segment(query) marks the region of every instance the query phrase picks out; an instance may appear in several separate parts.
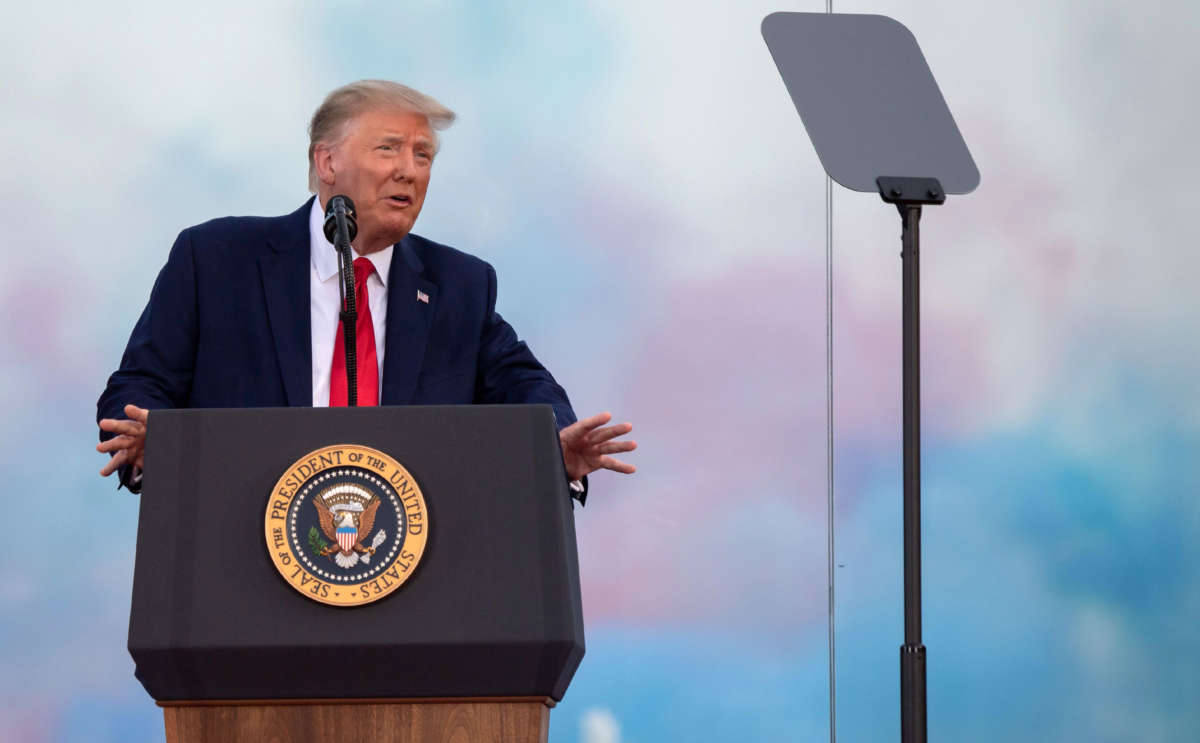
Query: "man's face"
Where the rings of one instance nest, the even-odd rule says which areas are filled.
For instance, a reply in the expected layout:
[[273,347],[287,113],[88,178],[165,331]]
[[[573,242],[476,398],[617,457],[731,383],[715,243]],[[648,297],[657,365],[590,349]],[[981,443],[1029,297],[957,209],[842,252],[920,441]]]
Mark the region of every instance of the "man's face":
[[434,139],[426,118],[422,114],[396,109],[382,109],[364,112],[348,123],[346,135],[342,142],[329,150],[329,173],[321,173],[320,194],[323,205],[332,195],[345,194],[355,203],[357,213],[358,235],[353,244],[360,254],[378,251],[401,240],[412,228],[422,207],[430,177],[434,153]]

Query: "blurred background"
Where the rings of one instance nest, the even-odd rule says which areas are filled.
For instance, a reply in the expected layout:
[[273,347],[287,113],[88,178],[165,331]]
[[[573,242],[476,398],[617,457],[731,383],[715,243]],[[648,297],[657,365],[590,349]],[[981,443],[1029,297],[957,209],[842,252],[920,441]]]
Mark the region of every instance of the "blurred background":
[[[5,3],[2,196],[13,209],[0,281],[3,470],[11,519],[0,556],[0,730],[19,741],[161,741],[162,715],[134,678],[125,647],[138,500],[97,475],[95,405],[178,230],[219,215],[290,213],[306,199],[306,121],[329,89],[362,77],[394,78],[436,96],[461,115],[445,136],[417,232],[491,260],[500,275],[499,309],[567,388],[580,414],[607,410],[635,424],[637,476],[595,476],[588,507],[576,511],[589,650],[565,699],[552,713],[551,740],[596,743],[723,740],[816,741],[829,739],[825,441],[825,220],[824,175],[758,30],[772,10],[824,11],[824,3],[594,1],[366,3]],[[922,229],[925,619],[931,740],[1186,741],[1200,740],[1200,365],[1196,196],[1200,5],[1182,0],[1151,2],[835,1],[835,11],[889,14],[913,30],[983,174],[979,191],[926,210]],[[837,189],[833,197],[837,734],[844,742],[898,739],[898,647],[902,643],[899,218],[876,197]]]

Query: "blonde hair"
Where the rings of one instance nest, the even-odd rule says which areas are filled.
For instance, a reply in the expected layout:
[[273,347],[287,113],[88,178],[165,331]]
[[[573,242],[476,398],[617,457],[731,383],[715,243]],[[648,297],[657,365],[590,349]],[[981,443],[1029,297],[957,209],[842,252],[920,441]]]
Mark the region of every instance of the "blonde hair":
[[345,137],[345,125],[357,116],[369,110],[383,108],[396,108],[424,115],[434,133],[435,152],[439,144],[437,132],[450,126],[456,118],[456,114],[433,98],[405,85],[385,80],[361,80],[338,88],[330,93],[314,113],[309,126],[310,145],[308,149],[309,191],[317,192],[317,177],[314,156],[317,144],[333,145]]

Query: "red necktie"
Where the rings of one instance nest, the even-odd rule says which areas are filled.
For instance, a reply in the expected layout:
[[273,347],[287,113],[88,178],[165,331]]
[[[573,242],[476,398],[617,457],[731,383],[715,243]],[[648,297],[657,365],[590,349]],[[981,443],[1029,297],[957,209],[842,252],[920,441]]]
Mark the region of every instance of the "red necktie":
[[[370,309],[367,280],[374,271],[374,267],[370,260],[364,257],[354,259],[355,289],[357,318],[356,324],[357,390],[357,404],[361,406],[378,406],[378,364],[376,352],[375,334]],[[335,341],[330,383],[330,406],[347,406],[348,385],[343,337],[343,323],[339,320]]]

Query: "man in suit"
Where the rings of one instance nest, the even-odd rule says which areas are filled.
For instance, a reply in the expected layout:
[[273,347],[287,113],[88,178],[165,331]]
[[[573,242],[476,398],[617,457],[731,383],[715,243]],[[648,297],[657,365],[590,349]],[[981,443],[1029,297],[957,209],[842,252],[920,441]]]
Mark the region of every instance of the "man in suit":
[[410,233],[422,207],[438,145],[437,132],[452,123],[455,114],[430,97],[396,83],[368,79],[334,90],[315,113],[310,127],[309,186],[316,196],[290,215],[275,218],[229,217],[188,228],[179,235],[132,333],[120,365],[98,402],[99,451],[113,455],[100,474],[118,472],[121,484],[138,490],[152,408],[345,405],[348,396],[335,251],[322,231],[325,204],[336,194],[348,196],[356,205],[358,232],[352,243],[358,312],[356,329],[359,404],[547,403],[553,406],[572,492],[583,500],[586,475],[600,468],[632,474],[634,467],[611,456],[637,447],[624,438],[632,424],[609,425],[608,412],[577,421],[565,392],[495,310],[496,275],[489,263]]

